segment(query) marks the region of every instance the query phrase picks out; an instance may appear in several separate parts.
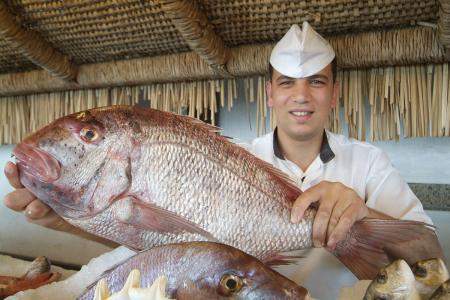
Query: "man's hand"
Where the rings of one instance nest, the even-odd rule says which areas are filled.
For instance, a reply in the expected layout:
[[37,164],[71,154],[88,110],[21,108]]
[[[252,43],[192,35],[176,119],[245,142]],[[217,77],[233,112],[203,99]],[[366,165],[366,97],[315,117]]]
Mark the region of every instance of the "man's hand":
[[334,249],[339,241],[343,240],[353,224],[357,221],[369,216],[369,209],[365,204],[364,200],[359,197],[355,191],[338,182],[331,182],[323,181],[304,192],[296,199],[291,212],[291,221],[295,223],[299,222],[303,216],[306,209],[314,202],[318,202],[318,209],[313,226],[313,240],[315,248],[325,246],[330,249]]
[[115,247],[117,244],[108,240],[98,237],[83,231],[70,224],[54,212],[53,210],[38,199],[28,190],[22,186],[19,179],[19,175],[17,167],[14,163],[8,162],[5,167],[5,174],[9,182],[16,190],[6,195],[4,199],[4,202],[7,207],[18,212],[24,212],[28,221],[32,223],[56,230],[70,233],[92,240],[102,243],[110,247]]
[[4,202],[7,207],[18,212],[24,212],[26,217],[29,222],[60,231],[66,231],[70,232],[74,227],[57,215],[53,210],[38,199],[20,183],[18,170],[16,165],[10,162],[8,162],[5,167],[5,174],[9,182],[16,190],[6,195],[4,199]]

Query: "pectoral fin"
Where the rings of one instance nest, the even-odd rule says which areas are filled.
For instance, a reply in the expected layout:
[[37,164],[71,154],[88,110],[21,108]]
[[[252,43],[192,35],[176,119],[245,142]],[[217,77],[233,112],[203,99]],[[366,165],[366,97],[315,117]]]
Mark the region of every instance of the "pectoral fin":
[[203,229],[198,225],[177,214],[153,204],[143,202],[131,196],[129,196],[118,200],[118,205],[115,210],[116,217],[122,222],[147,230],[162,233],[178,233],[187,232],[201,235],[211,241],[217,241],[211,234]]
[[265,265],[270,266],[276,266],[289,265],[296,264],[297,259],[301,259],[305,257],[303,256],[286,255],[279,253],[273,253],[261,258],[261,260]]

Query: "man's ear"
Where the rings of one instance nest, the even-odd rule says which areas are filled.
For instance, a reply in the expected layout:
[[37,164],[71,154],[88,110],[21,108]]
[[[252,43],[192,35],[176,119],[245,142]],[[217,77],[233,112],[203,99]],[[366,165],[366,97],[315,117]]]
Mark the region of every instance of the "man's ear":
[[266,83],[266,87],[267,101],[267,106],[269,107],[273,107],[272,90],[272,85],[270,80],[269,79]]
[[335,108],[338,104],[340,86],[338,81],[335,81],[333,85],[333,92],[331,102],[331,108]]

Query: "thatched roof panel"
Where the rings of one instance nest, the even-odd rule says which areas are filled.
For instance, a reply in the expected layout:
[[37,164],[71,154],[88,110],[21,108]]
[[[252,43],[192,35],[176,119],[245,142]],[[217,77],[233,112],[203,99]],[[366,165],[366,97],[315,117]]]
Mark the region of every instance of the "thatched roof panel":
[[[173,24],[171,17],[156,0],[124,0],[120,1],[108,0],[81,0],[71,1],[49,0],[4,0],[19,25],[23,28],[39,33],[42,38],[62,54],[71,58],[76,65],[104,62],[185,52],[191,50],[188,44]],[[293,23],[300,23],[307,20],[320,32],[328,36],[350,32],[413,26],[422,21],[436,23],[438,18],[438,1],[392,0],[370,0],[366,1],[344,0],[315,0],[311,1],[265,0],[197,0],[199,6],[206,16],[216,33],[228,48],[250,44],[271,43],[280,38]],[[0,40],[0,73],[16,72],[34,69],[33,64],[19,54],[15,48]]]
[[392,0],[372,0],[366,1],[344,0],[334,0],[292,1],[284,0],[272,1],[250,0],[200,0],[210,20],[215,26],[217,32],[229,47],[245,44],[253,44],[257,42],[272,42],[280,39],[293,23],[300,23],[305,20],[309,21],[315,29],[325,35],[332,35],[338,33],[345,33],[410,26],[414,25],[421,21],[436,22],[438,9],[438,1]]
[[15,49],[11,47],[9,43],[2,39],[0,39],[0,73],[13,72],[20,72],[27,71],[35,69],[38,69],[38,67],[26,58]]
[[[157,1],[115,1],[111,0],[103,1],[73,1],[69,3],[64,1],[22,1],[12,0],[8,3],[12,11],[18,13],[18,18],[23,27],[39,32],[45,40],[56,46],[61,52],[72,57],[76,64],[100,62],[188,51],[188,47],[181,36],[171,22],[165,15]],[[9,72],[3,64],[0,68],[0,72]]]

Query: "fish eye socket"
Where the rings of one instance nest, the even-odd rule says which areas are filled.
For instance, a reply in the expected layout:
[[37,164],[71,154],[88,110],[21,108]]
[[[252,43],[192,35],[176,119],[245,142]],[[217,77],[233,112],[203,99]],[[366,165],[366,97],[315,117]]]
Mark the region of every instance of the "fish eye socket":
[[381,270],[378,274],[376,278],[377,283],[383,284],[386,283],[387,279],[387,275],[385,271],[383,270]]
[[240,277],[233,274],[226,274],[224,275],[223,275],[220,281],[220,285],[219,290],[221,294],[225,296],[229,296],[240,291],[243,285],[243,281]]
[[84,141],[89,142],[94,142],[99,139],[99,135],[96,129],[91,127],[85,127],[81,129],[80,134],[81,137]]
[[413,268],[411,268],[415,276],[422,277],[426,277],[427,275],[427,270],[424,268],[416,264],[411,267]]

